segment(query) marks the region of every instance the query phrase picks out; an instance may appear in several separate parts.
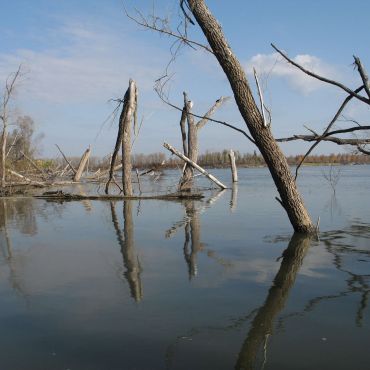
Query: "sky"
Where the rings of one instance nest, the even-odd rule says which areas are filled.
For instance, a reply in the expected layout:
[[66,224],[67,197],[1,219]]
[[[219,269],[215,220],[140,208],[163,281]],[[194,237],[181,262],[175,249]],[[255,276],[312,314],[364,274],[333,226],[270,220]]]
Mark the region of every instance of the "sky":
[[[171,57],[173,39],[142,28],[126,17],[124,7],[133,15],[137,8],[145,15],[155,14],[167,18],[176,26],[179,13],[178,0],[107,0],[103,1],[93,0],[0,0],[2,12],[0,27],[0,91],[3,91],[6,78],[22,64],[22,74],[11,107],[13,121],[17,115],[29,115],[35,120],[37,132],[45,135],[40,147],[40,157],[57,157],[56,143],[69,155],[78,157],[91,144],[93,155],[104,156],[112,152],[117,134],[117,120],[108,119],[115,108],[114,99],[122,98],[132,77],[139,87],[139,118],[142,123],[140,133],[134,144],[134,153],[166,152],[162,145],[165,141],[181,149],[181,137],[179,127],[180,113],[162,102],[153,89],[156,79],[162,76]],[[208,0],[207,4],[219,21],[233,50],[245,69],[252,88],[256,95],[255,85],[251,71],[254,66],[260,78],[265,100],[272,114],[272,128],[275,138],[308,133],[304,125],[319,132],[323,130],[340,105],[345,96],[340,90],[311,79],[281,60],[269,44],[274,43],[296,61],[315,72],[340,81],[354,89],[360,85],[358,73],[353,67],[353,55],[359,56],[370,71],[368,19],[370,4],[369,0],[358,0],[354,6],[351,2],[339,0],[304,1],[296,0],[267,1],[261,2]],[[193,112],[202,115],[221,96],[233,96],[227,80],[213,56],[206,52],[184,47],[167,70],[172,77],[168,84],[169,101],[178,106],[183,106],[183,90],[194,103]],[[255,148],[242,135],[216,123],[210,122],[199,132],[200,152],[229,149],[252,153]],[[213,117],[247,129],[236,107],[234,100],[230,99]],[[369,108],[360,103],[353,102],[344,113],[346,119],[355,119],[368,124]],[[287,155],[303,153],[308,147],[306,143],[292,142],[281,146]],[[321,144],[314,153],[321,154],[348,150],[331,144]],[[205,44],[204,38],[198,26],[189,26],[189,37]],[[349,122],[339,122],[338,127],[347,127]]]

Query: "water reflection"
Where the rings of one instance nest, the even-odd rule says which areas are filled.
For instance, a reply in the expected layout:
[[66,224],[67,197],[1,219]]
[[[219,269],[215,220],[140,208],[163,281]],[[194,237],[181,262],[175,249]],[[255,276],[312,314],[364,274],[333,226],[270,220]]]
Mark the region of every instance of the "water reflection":
[[[370,263],[370,224],[358,221],[351,224],[348,229],[327,232],[322,234],[321,240],[324,244],[327,250],[333,257],[333,264],[337,270],[347,275],[346,281],[347,291],[341,292],[333,297],[336,298],[352,293],[360,294],[361,298],[358,304],[355,321],[358,327],[362,327],[364,312],[367,306],[370,293],[370,276],[368,267],[364,263]],[[356,239],[358,245],[354,246],[352,239]],[[366,272],[365,274],[360,272]]]
[[280,268],[274,279],[272,287],[270,289],[264,304],[259,309],[251,325],[251,328],[246,339],[241,348],[235,368],[238,369],[253,369],[256,361],[257,356],[263,345],[264,353],[264,364],[266,360],[267,344],[269,336],[272,335],[275,318],[285,306],[290,291],[294,284],[298,272],[309,247],[311,239],[307,237],[298,234],[294,234],[289,243],[288,247],[283,253],[283,257]]
[[238,190],[238,185],[237,183],[233,183],[232,188],[231,194],[230,207],[231,212],[235,212],[237,209]]
[[201,202],[192,200],[188,200],[181,202],[184,208],[185,214],[184,218],[180,221],[174,223],[172,227],[165,232],[165,237],[168,238],[172,237],[179,229],[184,228],[184,240],[183,249],[184,257],[187,267],[189,280],[191,280],[198,275],[197,253],[202,252],[206,252],[207,257],[214,259],[218,263],[225,267],[229,267],[231,264],[222,258],[219,258],[215,252],[209,248],[205,249],[206,245],[201,242],[201,228],[200,215],[214,204],[226,191],[222,190],[208,198],[205,202]]
[[21,233],[23,234],[32,236],[37,234],[37,228],[35,208],[33,204],[33,199],[29,198],[9,199],[4,198],[0,200],[0,227],[4,227],[5,225],[10,223],[15,224]]
[[114,202],[110,202],[112,221],[116,234],[118,242],[120,246],[123,259],[123,263],[126,270],[123,274],[129,285],[131,296],[138,303],[143,297],[143,292],[141,278],[141,274],[142,270],[139,259],[136,253],[134,243],[134,228],[132,212],[132,201],[123,201],[123,216],[124,222],[123,235],[120,228]]
[[[25,222],[26,222],[30,219],[35,221],[34,215],[31,213],[33,217],[30,218],[30,212],[22,213],[24,202],[20,202],[20,213],[27,216],[24,218],[18,218],[18,208],[14,206],[14,202],[8,202],[5,198],[0,200],[0,221],[1,251],[3,259],[9,270],[9,282],[13,290],[23,297],[27,297],[28,296],[18,275],[17,270],[17,257],[14,253],[13,248],[12,241],[9,229],[9,218],[12,222],[16,218]],[[23,232],[29,233],[33,233],[36,228],[36,222],[32,223],[33,228],[25,227],[24,222],[22,228]],[[32,206],[28,208],[32,210]]]
[[204,245],[201,241],[201,235],[200,218],[199,211],[196,207],[194,201],[185,201],[184,204],[186,215],[188,221],[185,225],[185,238],[183,250],[186,263],[188,267],[189,280],[196,276],[198,271],[197,262],[197,253],[204,249]]

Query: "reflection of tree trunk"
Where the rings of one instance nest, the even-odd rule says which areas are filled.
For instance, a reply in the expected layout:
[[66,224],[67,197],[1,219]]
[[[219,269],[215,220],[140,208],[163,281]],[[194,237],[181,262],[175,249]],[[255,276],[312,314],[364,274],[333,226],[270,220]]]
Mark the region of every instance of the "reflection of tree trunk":
[[238,191],[238,185],[237,183],[233,183],[232,188],[231,198],[230,203],[230,208],[231,212],[232,212],[236,211],[237,207]]
[[1,199],[3,200],[0,200],[1,204],[1,208],[0,219],[0,228],[2,228],[4,232],[6,251],[4,251],[5,257],[9,261],[12,257],[12,250],[11,241],[8,230],[7,225],[8,221],[7,220],[7,203],[5,199]]
[[[185,233],[184,254],[186,262],[188,266],[189,278],[191,278],[197,275],[197,253],[203,249],[203,246],[200,240],[200,222],[199,213],[196,209],[193,201],[185,202],[186,214],[189,220],[185,227]],[[188,246],[190,241],[191,248],[190,253]]]
[[115,209],[115,204],[111,201],[111,208],[112,220],[120,247],[123,258],[123,262],[126,269],[124,275],[129,284],[131,295],[137,302],[141,300],[143,296],[141,280],[140,273],[141,275],[141,269],[138,257],[135,252],[134,241],[134,228],[132,214],[132,205],[131,201],[124,201],[123,207],[124,225],[124,229],[123,236],[120,229]]
[[262,344],[268,335],[272,334],[274,319],[284,307],[288,297],[290,290],[293,286],[298,272],[310,244],[310,238],[294,234],[283,254],[283,259],[279,270],[270,289],[264,304],[260,308],[251,325],[251,328],[239,354],[238,360],[235,369],[245,369],[249,370],[253,369],[257,354]]

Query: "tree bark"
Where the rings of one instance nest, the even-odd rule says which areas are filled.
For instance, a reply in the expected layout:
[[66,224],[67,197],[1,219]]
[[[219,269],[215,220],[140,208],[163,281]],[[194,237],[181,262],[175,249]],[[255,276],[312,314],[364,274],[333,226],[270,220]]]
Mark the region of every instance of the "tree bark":
[[2,133],[1,138],[0,160],[0,167],[1,187],[5,189],[6,183],[6,141],[7,137],[6,124],[4,124]]
[[112,181],[115,168],[115,163],[119,150],[122,144],[122,174],[123,192],[125,196],[132,196],[133,193],[132,188],[132,181],[131,176],[132,172],[131,155],[131,148],[132,144],[131,137],[131,127],[132,117],[136,115],[137,103],[137,90],[135,81],[130,78],[129,86],[125,94],[123,101],[123,106],[119,121],[119,127],[115,147],[112,156],[108,180],[105,189],[105,193],[108,194],[110,182]]
[[235,161],[235,155],[233,150],[230,150],[228,154],[229,156],[231,168],[232,174],[232,181],[233,183],[238,182],[238,178],[237,169]]
[[221,27],[208,8],[203,0],[188,0],[189,7],[207,39],[217,59],[228,79],[234,94],[239,110],[269,169],[281,198],[282,203],[287,213],[291,223],[295,231],[301,233],[310,233],[314,232],[314,227],[296,186],[296,184],[288,166],[286,159],[268,127],[264,127],[263,119],[251,92],[244,70],[228,44]]
[[81,158],[80,161],[78,168],[76,172],[73,180],[76,182],[78,182],[81,178],[82,174],[84,170],[88,160],[90,156],[91,151],[90,146],[84,153]]
[[218,180],[212,175],[210,174],[201,167],[194,162],[192,161],[170,145],[164,142],[163,146],[181,159],[191,166],[195,168],[204,175],[219,186],[222,189],[227,189],[227,186],[222,183]]
[[136,110],[136,85],[134,81],[130,79],[129,88],[129,93],[128,106],[127,113],[124,119],[123,128],[122,153],[122,176],[123,192],[125,196],[132,196],[133,192],[132,187],[132,177],[131,148],[132,144],[131,135],[131,124],[133,116]]

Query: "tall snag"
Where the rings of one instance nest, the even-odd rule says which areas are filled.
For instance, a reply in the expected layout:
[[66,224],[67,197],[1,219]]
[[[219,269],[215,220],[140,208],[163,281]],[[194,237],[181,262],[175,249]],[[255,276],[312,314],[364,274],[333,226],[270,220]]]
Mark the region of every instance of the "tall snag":
[[[188,100],[187,94],[184,91],[184,106],[182,112],[180,123],[184,154],[188,158],[195,163],[197,163],[199,150],[198,143],[198,132],[205,126],[209,119],[222,104],[230,98],[224,97],[219,98],[203,117],[196,123],[191,111],[193,105],[192,101]],[[192,186],[193,172],[193,166],[186,164],[183,175],[180,181],[179,189],[182,191],[190,191]],[[187,134],[186,131],[186,120],[187,122]]]
[[269,169],[281,198],[281,203],[286,211],[293,227],[296,232],[303,233],[311,233],[315,230],[296,185],[295,181],[291,173],[285,157],[275,140],[269,128],[264,125],[263,119],[254,99],[247,80],[245,72],[240,63],[233,53],[224,35],[220,25],[210,11],[203,0],[187,0],[190,9],[208,41],[211,48],[219,63],[226,75],[233,91],[236,102],[240,112],[264,159]]
[[119,150],[122,144],[122,176],[123,192],[125,196],[133,196],[131,174],[132,169],[131,158],[131,149],[132,145],[131,138],[131,124],[134,119],[134,125],[136,125],[137,97],[138,96],[136,84],[132,79],[130,79],[128,88],[123,99],[123,105],[119,120],[119,127],[115,146],[110,166],[109,178],[106,184],[105,193],[108,194],[110,183],[113,179],[115,163]]

